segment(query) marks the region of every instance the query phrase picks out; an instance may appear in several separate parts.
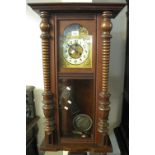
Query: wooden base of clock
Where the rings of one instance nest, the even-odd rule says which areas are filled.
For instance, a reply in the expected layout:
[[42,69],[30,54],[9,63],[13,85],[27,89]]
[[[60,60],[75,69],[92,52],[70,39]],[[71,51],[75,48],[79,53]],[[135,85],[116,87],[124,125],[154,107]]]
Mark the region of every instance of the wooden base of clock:
[[[78,152],[80,153],[74,152],[69,152],[68,155],[88,155],[87,152]],[[99,155],[108,155],[105,153],[99,153]]]
[[[74,152],[68,152],[68,155],[88,155],[87,152],[80,152],[82,153],[78,152],[80,153]],[[99,153],[99,155],[107,155],[107,153]]]
[[[73,152],[90,152],[103,153],[103,154],[105,153],[112,152],[112,146],[109,138],[108,137],[107,144],[108,145],[97,145],[85,143],[79,143],[77,144],[69,143],[61,145],[61,144],[58,145],[46,144],[44,140],[40,147],[40,150],[43,151],[61,151],[61,150]],[[71,153],[70,155],[72,155]]]
[[87,152],[68,152],[68,155],[87,155]]

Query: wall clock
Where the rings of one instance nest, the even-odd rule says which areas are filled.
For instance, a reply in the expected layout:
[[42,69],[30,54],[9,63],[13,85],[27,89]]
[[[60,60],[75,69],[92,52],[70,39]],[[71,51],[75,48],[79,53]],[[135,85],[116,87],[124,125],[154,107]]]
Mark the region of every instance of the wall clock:
[[115,17],[125,5],[124,3],[47,3],[30,3],[29,5],[41,16],[41,22],[40,26],[41,30],[43,66],[44,84],[43,104],[44,103],[43,109],[45,117],[45,138],[41,146],[41,150],[47,151],[52,151],[65,150],[70,151],[70,154],[76,154],[76,152],[84,152],[89,151],[106,153],[112,151],[111,143],[108,134],[108,129],[109,101],[110,94],[108,90],[108,79],[110,50],[110,39],[111,37],[110,32],[112,28],[111,18]]

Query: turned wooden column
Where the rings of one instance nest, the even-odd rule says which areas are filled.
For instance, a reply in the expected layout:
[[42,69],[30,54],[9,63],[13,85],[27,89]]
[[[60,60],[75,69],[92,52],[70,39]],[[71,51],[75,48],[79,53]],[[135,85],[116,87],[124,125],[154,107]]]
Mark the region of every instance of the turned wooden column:
[[109,111],[110,109],[109,104],[109,100],[110,94],[108,90],[109,69],[110,49],[110,39],[111,37],[110,32],[112,28],[112,24],[110,19],[112,15],[113,14],[109,11],[104,11],[102,15],[102,22],[101,26],[102,30],[102,87],[101,91],[99,95],[100,99],[99,102],[99,116],[98,127],[98,131],[101,135],[100,142],[101,145],[106,145],[108,142],[108,125],[109,127],[108,120]]
[[40,28],[42,32],[40,38],[41,36],[42,42],[42,54],[43,72],[44,86],[43,101],[44,105],[43,106],[43,110],[45,117],[45,143],[48,144],[53,144],[54,142],[54,107],[53,103],[51,90],[50,69],[50,38],[51,40],[50,33],[50,27],[51,29],[49,22],[49,14],[47,11],[43,11],[40,13],[41,19],[42,19],[40,24]]

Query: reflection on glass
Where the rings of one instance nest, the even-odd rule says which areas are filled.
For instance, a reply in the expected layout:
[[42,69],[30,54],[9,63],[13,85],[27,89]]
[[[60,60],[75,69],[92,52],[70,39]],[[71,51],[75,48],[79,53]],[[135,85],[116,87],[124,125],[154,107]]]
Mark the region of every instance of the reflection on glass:
[[[62,125],[61,129],[62,131],[61,132],[62,136],[69,137],[74,135],[75,137],[79,137],[83,138],[87,137],[91,137],[91,131],[93,123],[92,117],[93,119],[92,106],[92,101],[93,101],[91,97],[92,89],[90,89],[92,86],[92,80],[61,80],[59,83],[59,90],[60,96],[59,100],[60,110],[60,124]],[[89,104],[90,102],[90,109],[86,109],[88,108],[82,105],[87,101],[85,100],[87,100]],[[89,94],[90,98],[88,101],[87,98]],[[84,95],[82,98],[81,95]],[[85,93],[83,90],[85,89]],[[86,87],[88,88],[84,88],[85,87]]]

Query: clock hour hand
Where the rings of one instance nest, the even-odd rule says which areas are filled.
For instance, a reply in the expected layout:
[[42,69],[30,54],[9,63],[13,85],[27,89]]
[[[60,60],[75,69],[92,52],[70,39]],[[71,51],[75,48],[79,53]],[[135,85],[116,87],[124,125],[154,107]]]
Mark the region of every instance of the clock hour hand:
[[[71,45],[67,44],[69,47],[70,48],[77,53],[78,51],[77,52],[76,47],[74,47]],[[73,51],[72,54],[74,53]]]
[[69,52],[72,54],[74,54],[74,53],[79,55],[80,54],[81,55],[76,47],[78,47],[78,44],[73,45],[75,46],[71,45],[68,44],[69,48],[71,48],[73,50]]

